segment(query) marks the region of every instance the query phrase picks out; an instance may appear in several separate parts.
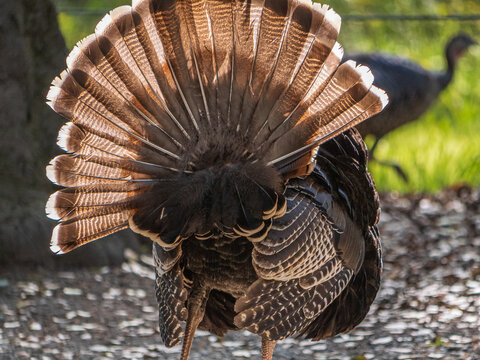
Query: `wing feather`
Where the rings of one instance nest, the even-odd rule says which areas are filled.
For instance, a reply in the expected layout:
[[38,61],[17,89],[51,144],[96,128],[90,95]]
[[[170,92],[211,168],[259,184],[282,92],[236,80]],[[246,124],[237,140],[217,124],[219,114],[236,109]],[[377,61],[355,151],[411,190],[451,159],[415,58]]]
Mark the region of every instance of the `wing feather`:
[[[306,327],[334,301],[347,286],[363,260],[364,252],[362,251],[363,237],[339,203],[312,178],[292,180],[286,191],[287,210],[284,216],[276,220],[266,239],[253,245],[252,261],[259,279],[251,285],[244,296],[237,300],[235,307],[236,312],[235,323],[239,328],[243,328],[273,340],[278,340],[295,334]],[[348,231],[341,228],[348,225]]]

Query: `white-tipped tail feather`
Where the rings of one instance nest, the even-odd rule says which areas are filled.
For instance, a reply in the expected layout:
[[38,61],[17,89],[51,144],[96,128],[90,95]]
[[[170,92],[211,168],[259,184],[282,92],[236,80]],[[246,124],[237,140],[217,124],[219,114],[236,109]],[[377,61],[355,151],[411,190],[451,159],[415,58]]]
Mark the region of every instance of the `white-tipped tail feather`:
[[349,66],[356,72],[360,75],[360,79],[366,88],[370,88],[373,84],[374,78],[373,74],[369,68],[360,64],[357,64],[355,61],[349,60],[344,63],[344,64]]
[[60,128],[58,136],[57,139],[57,145],[62,149],[67,152],[72,152],[72,150],[68,148],[68,142],[72,129],[75,125],[71,122],[69,122]]
[[113,10],[112,10],[103,17],[96,26],[95,28],[95,32],[96,34],[100,34],[106,31],[112,24],[113,23],[111,13],[112,15]]
[[57,192],[53,194],[52,194],[47,201],[45,209],[47,217],[53,220],[60,220],[61,218],[60,214],[58,210],[55,205],[56,203],[56,198],[58,193]]
[[384,90],[379,88],[375,86],[373,86],[370,88],[370,92],[371,92],[379,98],[382,104],[382,110],[388,105],[389,101],[388,95],[387,94]]
[[50,246],[50,250],[54,253],[59,255],[64,254],[64,253],[61,248],[58,244],[59,229],[60,225],[58,225],[54,227],[52,234]]
[[61,81],[60,78],[56,77],[53,82],[52,85],[49,90],[46,97],[47,100],[47,104],[54,110],[54,102],[57,98],[61,90],[60,89],[60,88],[53,84],[60,82]]
[[59,185],[57,181],[56,170],[55,172],[54,165],[55,159],[52,159],[48,166],[47,164],[46,171],[46,175],[49,180],[56,185]]
[[86,42],[86,39],[84,39],[82,40],[76,44],[69,54],[66,59],[66,63],[68,68],[73,68],[78,59],[82,54],[80,47]]
[[[340,32],[341,24],[341,19],[340,15],[327,5],[323,5],[323,6],[326,10],[325,17],[325,21],[338,33]],[[321,5],[317,3],[313,4],[314,9],[315,7]]]

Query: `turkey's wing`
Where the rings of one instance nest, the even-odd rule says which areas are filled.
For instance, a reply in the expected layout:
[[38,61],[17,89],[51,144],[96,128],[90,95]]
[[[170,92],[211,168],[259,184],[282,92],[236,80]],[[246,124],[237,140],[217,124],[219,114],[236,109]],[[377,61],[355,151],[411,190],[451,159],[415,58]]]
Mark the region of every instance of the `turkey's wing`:
[[272,340],[282,339],[300,332],[313,321],[339,296],[362,265],[365,249],[363,234],[332,195],[315,182],[315,178],[311,176],[303,180],[298,179],[290,182],[286,192],[287,204],[287,212],[283,217],[276,219],[266,239],[255,244],[252,257],[254,267],[259,277],[250,287],[245,295],[237,301],[235,323],[239,328],[243,328]]

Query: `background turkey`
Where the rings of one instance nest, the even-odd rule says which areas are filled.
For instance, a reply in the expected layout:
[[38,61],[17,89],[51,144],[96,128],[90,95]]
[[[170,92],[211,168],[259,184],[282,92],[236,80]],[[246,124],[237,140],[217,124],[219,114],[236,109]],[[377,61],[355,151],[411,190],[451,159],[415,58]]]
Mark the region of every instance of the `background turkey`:
[[350,329],[363,320],[378,289],[381,261],[377,232],[378,202],[373,182],[366,171],[366,154],[363,142],[351,127],[382,110],[387,101],[385,93],[374,86],[371,71],[350,61],[339,66],[343,52],[336,41],[341,18],[327,7],[302,1],[141,0],[112,11],[98,24],[95,34],[79,42],[67,59],[68,70],[55,79],[47,98],[52,108],[70,120],[59,132],[58,145],[68,153],[54,158],[46,170],[51,181],[66,188],[53,194],[47,204],[47,216],[60,221],[52,233],[51,250],[62,254],[86,243],[128,227],[154,241],[161,338],[170,346],[177,344],[184,335],[182,359],[187,359],[197,326],[221,335],[228,329],[246,329],[262,337],[263,359],[271,359],[276,341],[296,334],[319,340]]
[[375,135],[375,141],[370,150],[370,159],[374,159],[379,163],[393,167],[404,180],[408,182],[408,177],[398,164],[390,161],[377,160],[374,156],[374,152],[380,139],[390,132],[403,125],[416,120],[432,105],[439,95],[448,85],[452,80],[456,67],[457,61],[464,55],[468,48],[477,43],[471,37],[465,34],[458,34],[449,41],[445,48],[445,53],[447,68],[444,72],[437,72],[425,70],[417,64],[402,58],[380,53],[345,55],[344,61],[354,60],[369,67],[375,76],[374,84],[385,90],[389,97],[389,103],[384,110],[356,127],[364,138],[368,135]]

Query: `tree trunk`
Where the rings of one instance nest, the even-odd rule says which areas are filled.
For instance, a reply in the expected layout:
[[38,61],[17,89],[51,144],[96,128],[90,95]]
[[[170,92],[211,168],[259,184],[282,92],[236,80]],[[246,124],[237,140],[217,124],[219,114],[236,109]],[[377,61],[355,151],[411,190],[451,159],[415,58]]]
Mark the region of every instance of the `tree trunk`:
[[56,190],[45,177],[45,167],[50,159],[59,151],[56,145],[57,132],[64,120],[56,114],[45,104],[45,98],[52,80],[65,66],[67,51],[64,40],[59,30],[54,5],[50,0],[0,0],[0,265],[11,263],[31,263],[49,265],[56,263],[99,265],[118,263],[123,259],[123,251],[126,245],[136,247],[135,237],[127,233],[119,235],[115,241],[105,240],[86,246],[70,255],[55,256],[49,252],[49,240],[54,223],[45,218],[45,204],[49,194]]

